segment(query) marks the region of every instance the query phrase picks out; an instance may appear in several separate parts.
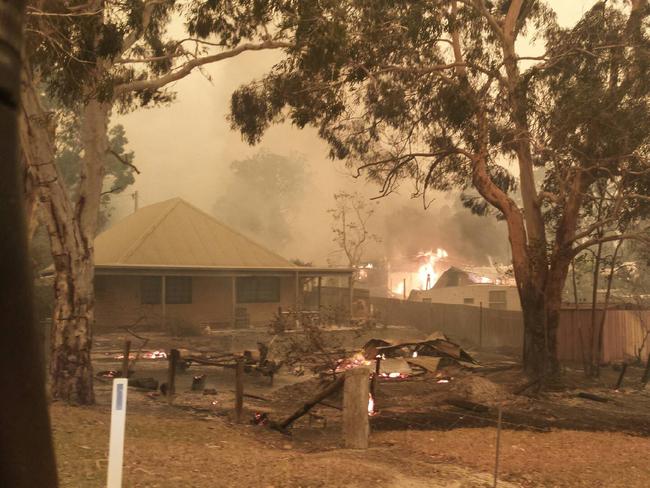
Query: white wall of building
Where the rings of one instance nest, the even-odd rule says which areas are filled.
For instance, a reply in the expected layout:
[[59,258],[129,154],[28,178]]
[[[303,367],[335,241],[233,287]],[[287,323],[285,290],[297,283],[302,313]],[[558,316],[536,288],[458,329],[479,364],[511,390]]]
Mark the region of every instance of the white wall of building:
[[497,308],[509,310],[521,310],[520,302],[517,288],[513,286],[509,286],[488,284],[473,284],[475,285],[455,286],[438,288],[434,288],[424,291],[414,290],[408,299],[412,301],[451,304],[461,304],[477,306],[481,305],[486,308]]

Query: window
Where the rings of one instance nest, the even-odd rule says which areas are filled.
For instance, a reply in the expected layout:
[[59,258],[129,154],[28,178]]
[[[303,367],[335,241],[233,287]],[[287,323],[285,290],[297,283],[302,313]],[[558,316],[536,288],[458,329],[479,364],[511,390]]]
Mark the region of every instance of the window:
[[167,304],[192,304],[192,277],[166,277],[165,286],[165,299]]
[[474,304],[474,298],[464,298],[463,301],[464,304]]
[[107,283],[108,277],[102,276],[95,276],[94,287],[94,291],[96,298],[100,299],[106,296],[108,288]]
[[141,278],[141,304],[161,304],[162,282],[161,277],[155,276],[145,276]]
[[[192,303],[192,281],[191,277],[166,277],[165,282],[165,302],[168,304],[187,304]],[[158,276],[146,276],[141,278],[141,304],[161,304],[162,284],[162,278]]]
[[236,280],[236,297],[238,303],[276,303],[280,302],[280,278],[276,277],[243,277]]
[[507,309],[506,290],[501,290],[499,291],[489,291],[489,308],[498,309]]

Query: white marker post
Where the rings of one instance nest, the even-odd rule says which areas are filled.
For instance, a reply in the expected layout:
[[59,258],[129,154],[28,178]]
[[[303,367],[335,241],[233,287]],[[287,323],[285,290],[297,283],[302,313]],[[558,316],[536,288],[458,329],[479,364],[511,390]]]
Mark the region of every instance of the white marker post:
[[122,479],[123,457],[126,407],[128,379],[122,378],[113,380],[111,419],[107,483],[107,488],[121,488],[122,484]]

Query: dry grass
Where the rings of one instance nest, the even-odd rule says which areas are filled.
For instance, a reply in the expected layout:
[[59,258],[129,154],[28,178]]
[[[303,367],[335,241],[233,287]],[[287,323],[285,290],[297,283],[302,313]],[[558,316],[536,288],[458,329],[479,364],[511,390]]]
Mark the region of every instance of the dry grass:
[[[646,487],[650,478],[650,465],[647,461],[647,454],[650,450],[650,439],[613,433],[566,431],[554,431],[549,433],[503,430],[501,438],[500,474],[506,479],[517,482],[524,486],[537,487]],[[494,469],[496,435],[495,429],[483,428],[432,432],[412,431],[379,433],[374,436],[375,441],[387,441],[409,446],[417,457],[424,456],[436,461],[455,463],[479,470],[490,471]]]
[[[366,451],[320,450],[316,444],[308,452],[281,435],[251,426],[235,426],[220,418],[204,418],[161,405],[149,410],[141,405],[129,411],[127,421],[124,479],[125,487],[320,487],[360,487],[411,488],[439,486],[487,487],[494,464],[495,431],[491,428],[461,429],[446,431],[407,431],[374,433],[371,438],[372,448]],[[650,449],[650,439],[617,434],[565,431],[542,433],[504,430],[502,437],[501,476],[512,483],[498,486],[599,487],[646,487],[650,468],[645,458]],[[110,413],[106,407],[76,408],[54,405],[51,410],[62,487],[79,488],[104,486]]]
[[[376,450],[361,451],[335,450],[311,453],[297,450],[288,439],[276,433],[252,426],[233,426],[218,418],[203,419],[175,410],[157,409],[155,415],[131,411],[127,418],[124,476],[124,487],[261,487],[375,487],[379,485],[389,488],[449,486],[449,477],[466,479],[459,486],[475,487],[483,486],[486,478],[456,467],[430,466],[428,471],[434,473],[444,484],[428,484],[407,466],[400,467],[396,462],[396,454],[383,456]],[[109,424],[109,411],[105,407],[77,408],[54,405],[51,409],[61,486],[71,488],[100,487],[105,485],[105,478]]]

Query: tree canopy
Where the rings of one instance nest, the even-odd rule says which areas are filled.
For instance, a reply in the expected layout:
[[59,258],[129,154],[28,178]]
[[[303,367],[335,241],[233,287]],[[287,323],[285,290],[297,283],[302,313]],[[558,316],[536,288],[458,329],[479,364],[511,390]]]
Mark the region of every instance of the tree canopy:
[[[596,3],[573,28],[561,28],[549,3],[539,0],[456,0],[406,1],[325,0],[283,3],[283,28],[295,32],[295,45],[287,49],[289,57],[276,65],[263,79],[240,88],[231,99],[231,121],[250,143],[258,142],[270,124],[288,120],[299,127],[314,126],[329,144],[332,158],[339,158],[380,184],[380,193],[386,196],[406,180],[414,183],[417,196],[432,190],[460,189],[466,205],[479,214],[495,212],[506,221],[526,327],[525,357],[528,371],[537,376],[557,372],[556,335],[562,291],[572,257],[598,242],[628,238],[648,239],[644,230],[622,233],[619,229],[593,234],[605,224],[646,210],[649,179],[647,120],[650,115],[648,63],[650,43],[647,20],[650,10],[646,0]],[[597,186],[607,189],[610,212],[588,220],[591,196]],[[546,46],[540,56],[520,55],[520,44],[527,41]]]
[[236,228],[241,229],[276,249],[280,249],[292,239],[291,224],[310,181],[310,176],[305,161],[295,157],[288,157],[265,151],[261,151],[249,158],[233,161],[230,166],[231,174],[225,178],[226,184],[224,193],[218,199],[214,206],[215,214]]

